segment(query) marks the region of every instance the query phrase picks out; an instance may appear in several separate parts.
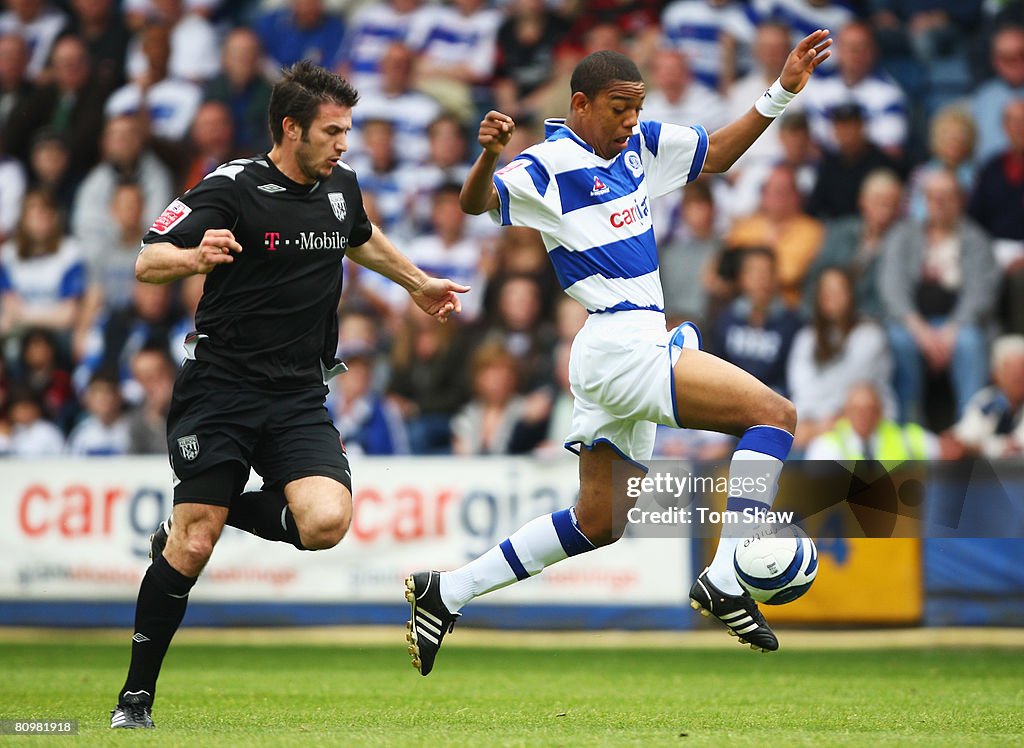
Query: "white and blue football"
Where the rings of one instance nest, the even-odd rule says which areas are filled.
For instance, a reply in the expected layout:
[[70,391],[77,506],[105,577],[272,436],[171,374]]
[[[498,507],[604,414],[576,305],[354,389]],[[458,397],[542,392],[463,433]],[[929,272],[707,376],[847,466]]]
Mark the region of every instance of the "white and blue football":
[[776,532],[761,532],[740,542],[736,549],[734,557],[734,568],[739,583],[757,602],[772,605],[779,605],[791,602],[806,593],[815,579],[818,565],[817,550],[812,540],[798,526],[792,525],[780,529]]

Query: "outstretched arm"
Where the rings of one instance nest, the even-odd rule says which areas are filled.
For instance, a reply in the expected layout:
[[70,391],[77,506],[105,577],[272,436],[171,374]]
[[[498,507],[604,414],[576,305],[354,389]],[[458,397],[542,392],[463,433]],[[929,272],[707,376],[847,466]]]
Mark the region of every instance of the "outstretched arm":
[[456,294],[470,291],[469,287],[448,280],[429,277],[396,248],[378,227],[374,226],[370,239],[358,247],[350,247],[346,253],[349,258],[363,266],[377,272],[405,288],[417,305],[427,313],[444,323],[451,312],[461,312],[461,302]]
[[[720,173],[729,169],[735,162],[769,126],[776,115],[767,116],[761,111],[772,111],[771,106],[751,107],[751,109],[737,120],[717,130],[710,135],[707,155],[703,172]],[[788,57],[778,82],[783,90],[779,91],[775,85],[764,96],[771,98],[772,94],[790,98],[805,87],[814,70],[831,55],[829,30],[817,30],[801,40]]]
[[460,193],[460,203],[463,211],[469,214],[476,215],[499,208],[499,199],[492,178],[500,153],[508,143],[515,128],[515,123],[510,116],[491,110],[481,122],[478,134],[478,141],[484,149],[473,165]]

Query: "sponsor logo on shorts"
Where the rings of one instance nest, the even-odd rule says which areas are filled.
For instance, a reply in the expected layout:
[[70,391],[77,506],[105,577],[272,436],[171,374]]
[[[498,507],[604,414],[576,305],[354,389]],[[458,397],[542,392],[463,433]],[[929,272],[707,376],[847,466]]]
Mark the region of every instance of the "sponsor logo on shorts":
[[199,451],[199,443],[196,435],[188,435],[178,439],[178,446],[183,458],[189,461],[193,461],[198,457]]
[[176,225],[186,218],[193,211],[190,207],[183,203],[180,199],[175,199],[154,222],[150,228],[151,231],[162,235],[167,233]]

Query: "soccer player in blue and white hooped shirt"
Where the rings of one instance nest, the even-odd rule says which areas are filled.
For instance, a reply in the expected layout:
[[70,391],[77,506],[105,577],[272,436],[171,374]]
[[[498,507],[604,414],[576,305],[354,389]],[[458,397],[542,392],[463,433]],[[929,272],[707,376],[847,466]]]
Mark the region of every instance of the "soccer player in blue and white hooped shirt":
[[[532,520],[498,545],[456,571],[420,571],[407,579],[407,597],[413,609],[407,638],[414,665],[424,675],[429,673],[444,635],[451,630],[460,609],[473,598],[536,574],[551,563],[610,544],[621,534],[631,500],[613,486],[612,465],[626,459],[638,473],[652,454],[656,424],[713,430],[740,436],[730,468],[730,485],[771,471],[766,491],[729,497],[726,513],[769,508],[796,423],[795,406],[744,371],[700,350],[700,335],[690,322],[667,331],[649,201],[695,179],[702,171],[725,172],[804,87],[817,66],[829,56],[829,31],[820,29],[804,38],[791,52],[780,77],[743,117],[709,135],[703,128],[639,120],[646,89],[636,64],[617,52],[599,51],[583,59],[572,74],[570,111],[566,120],[548,121],[546,141],[529,148],[497,173],[493,170],[516,125],[509,116],[492,110],[481,123],[478,139],[483,148],[460,193],[463,210],[476,215],[488,210],[501,224],[538,228],[563,288],[591,312],[571,351],[570,380],[575,398],[572,428],[565,445],[580,455],[580,494],[575,506]],[[690,590],[692,605],[716,617],[752,649],[777,650],[779,643],[751,598],[743,593],[733,573],[732,557],[738,539],[724,532],[714,558]]]

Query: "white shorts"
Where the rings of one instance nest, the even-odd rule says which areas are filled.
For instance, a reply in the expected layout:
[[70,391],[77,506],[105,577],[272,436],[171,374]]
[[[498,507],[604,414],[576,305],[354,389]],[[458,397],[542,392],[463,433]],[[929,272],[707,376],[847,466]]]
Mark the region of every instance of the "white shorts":
[[663,313],[650,311],[629,311],[607,314],[591,314],[572,344],[569,364],[569,379],[574,399],[571,433],[565,439],[565,447],[578,454],[580,447],[592,448],[598,443],[608,443],[623,457],[638,464],[651,459],[657,424],[680,428],[676,411],[673,369],[683,347],[700,349],[700,335],[695,325],[686,322],[671,331],[667,330]]

